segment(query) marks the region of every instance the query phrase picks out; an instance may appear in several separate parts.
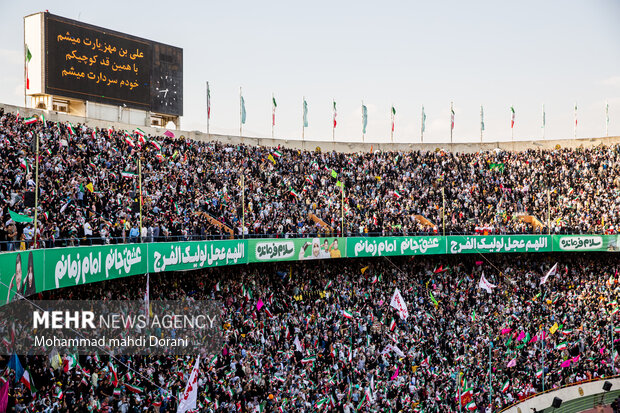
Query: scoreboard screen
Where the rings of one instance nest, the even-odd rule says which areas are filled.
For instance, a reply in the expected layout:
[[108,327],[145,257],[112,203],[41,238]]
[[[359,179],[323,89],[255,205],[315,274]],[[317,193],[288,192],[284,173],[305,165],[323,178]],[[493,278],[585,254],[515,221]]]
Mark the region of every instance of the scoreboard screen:
[[158,113],[181,116],[183,112],[183,75],[182,68],[183,56],[182,49],[75,21],[45,13],[45,77],[46,93],[116,105],[125,105]]

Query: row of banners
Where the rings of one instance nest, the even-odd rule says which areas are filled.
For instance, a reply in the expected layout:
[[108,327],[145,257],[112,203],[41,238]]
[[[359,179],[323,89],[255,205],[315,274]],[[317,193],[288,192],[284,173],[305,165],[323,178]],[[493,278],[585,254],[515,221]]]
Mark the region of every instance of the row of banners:
[[596,251],[620,251],[620,235],[517,235],[513,236],[450,236],[388,237],[316,238],[308,239],[263,239],[108,245],[104,246],[74,247],[0,253],[0,305],[5,304],[13,299],[16,290],[27,296],[39,292],[139,274],[184,270],[248,263],[342,258],[477,253],[506,253]]

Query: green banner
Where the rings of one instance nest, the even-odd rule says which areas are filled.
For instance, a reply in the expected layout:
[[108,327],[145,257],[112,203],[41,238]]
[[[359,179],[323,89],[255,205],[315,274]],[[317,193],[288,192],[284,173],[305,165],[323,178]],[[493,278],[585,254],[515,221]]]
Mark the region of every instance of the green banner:
[[559,252],[595,251],[620,251],[620,235],[557,235],[553,237],[553,250]]
[[49,290],[134,275],[147,273],[147,244],[119,244],[115,245],[50,249],[44,250],[45,256],[44,281],[40,291]]
[[347,239],[347,257],[400,256],[398,255],[442,254],[446,254],[446,237],[440,236],[423,236],[419,237],[359,237]]
[[224,241],[204,241],[184,242],[152,243],[148,244],[148,272],[156,273],[166,271],[186,270],[227,265],[242,264],[248,264],[248,240],[226,240]]
[[280,239],[258,240],[252,239],[248,241],[249,247],[249,262],[290,261],[313,259],[325,259],[346,257],[346,238],[342,238],[326,237],[327,238],[299,239]]
[[468,253],[491,253],[536,252],[548,252],[552,251],[551,235],[517,235],[503,236],[499,235],[497,236],[452,236],[448,237],[447,252],[451,254]]

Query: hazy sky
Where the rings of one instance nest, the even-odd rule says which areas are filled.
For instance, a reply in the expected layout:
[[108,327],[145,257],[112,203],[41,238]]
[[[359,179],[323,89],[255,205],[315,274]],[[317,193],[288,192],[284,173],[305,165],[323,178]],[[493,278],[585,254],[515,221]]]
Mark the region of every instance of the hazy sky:
[[210,82],[212,103],[211,133],[239,134],[239,89],[242,85],[248,115],[243,135],[267,137],[271,135],[271,96],[274,92],[277,102],[275,137],[300,139],[302,124],[302,96],[307,96],[309,125],[305,132],[306,139],[332,140],[332,97],[338,103],[337,141],[361,141],[361,100],[369,107],[366,141],[388,141],[390,136],[390,105],[396,108],[395,142],[420,142],[421,105],[427,114],[425,142],[449,142],[450,130],[450,100],[454,101],[455,119],[454,142],[480,140],[480,105],[485,105],[485,141],[510,140],[510,105],[516,109],[515,139],[537,139],[541,137],[541,105],[546,104],[546,138],[573,137],[574,105],[578,103],[578,137],[597,137],[605,135],[605,102],[609,101],[609,135],[620,135],[620,0],[480,1],[316,1],[306,2],[278,1],[122,1],[89,2],[69,0],[20,2],[0,0],[0,102],[23,105],[23,16],[48,9],[51,13],[184,48],[184,106],[182,129],[206,130],[205,80]]

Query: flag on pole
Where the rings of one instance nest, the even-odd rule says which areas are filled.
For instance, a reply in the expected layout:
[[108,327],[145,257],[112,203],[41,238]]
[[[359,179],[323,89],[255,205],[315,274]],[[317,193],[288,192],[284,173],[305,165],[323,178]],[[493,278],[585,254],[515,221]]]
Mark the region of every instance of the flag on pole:
[[394,106],[392,106],[391,109],[391,119],[392,123],[391,127],[391,131],[394,132],[395,116],[396,111],[395,110]]
[[425,128],[426,116],[424,108],[424,106],[422,106],[422,132],[425,132]]
[[343,317],[348,318],[346,319],[351,319],[353,318],[353,314],[352,313],[345,310],[343,310]]
[[544,104],[542,106],[542,126],[540,126],[544,129],[546,125],[546,116]]
[[396,309],[399,313],[401,319],[406,320],[409,315],[406,303],[397,287],[394,292],[393,296],[391,300],[390,306]]
[[513,106],[510,107],[511,113],[511,129],[514,128],[515,118],[515,111],[513,107]]
[[27,125],[32,124],[37,122],[37,118],[33,116],[31,117],[25,118],[23,119],[23,123]]
[[481,105],[480,113],[481,119],[481,131],[483,131],[485,130],[484,117],[483,106]]
[[363,134],[366,134],[367,120],[367,108],[363,103],[362,106],[362,118]]
[[196,408],[198,388],[198,373],[200,357],[199,355],[186,385],[185,390],[179,399],[179,404],[177,409],[177,413],[184,413],[190,410],[195,410]]
[[240,99],[241,105],[241,123],[244,124],[245,124],[246,120],[246,115],[245,102],[243,97],[242,95]]
[[610,125],[609,124],[609,105],[610,104],[606,103],[606,126]]
[[272,94],[272,126],[275,126],[275,116],[277,105],[276,101],[274,96]]
[[502,385],[501,390],[501,392],[504,393],[509,389],[510,385],[510,381],[508,380]]
[[32,55],[29,49],[28,45],[26,45],[25,55],[26,63],[26,89],[29,89],[29,80],[28,69],[28,65],[32,57]]
[[206,91],[207,109],[207,111],[208,119],[210,119],[211,106],[210,95],[210,91],[209,82],[207,82],[206,85],[207,86]]
[[337,119],[336,121],[337,114],[336,103],[337,102],[333,101],[333,129],[335,129],[337,125]]
[[578,123],[577,114],[577,103],[575,103],[574,108],[575,127],[576,128]]
[[451,104],[451,130],[453,130],[455,125],[455,113]]
[[541,283],[541,285],[546,283],[549,276],[553,276],[557,274],[558,272],[558,267],[557,269],[558,264],[556,263],[541,280],[540,285]]
[[308,117],[307,119],[308,107],[307,102],[304,97],[303,102],[303,125],[304,127],[308,127]]
[[482,272],[478,287],[479,289],[483,289],[489,293],[492,293],[492,289],[497,287],[494,285],[487,280],[484,275],[484,272]]

